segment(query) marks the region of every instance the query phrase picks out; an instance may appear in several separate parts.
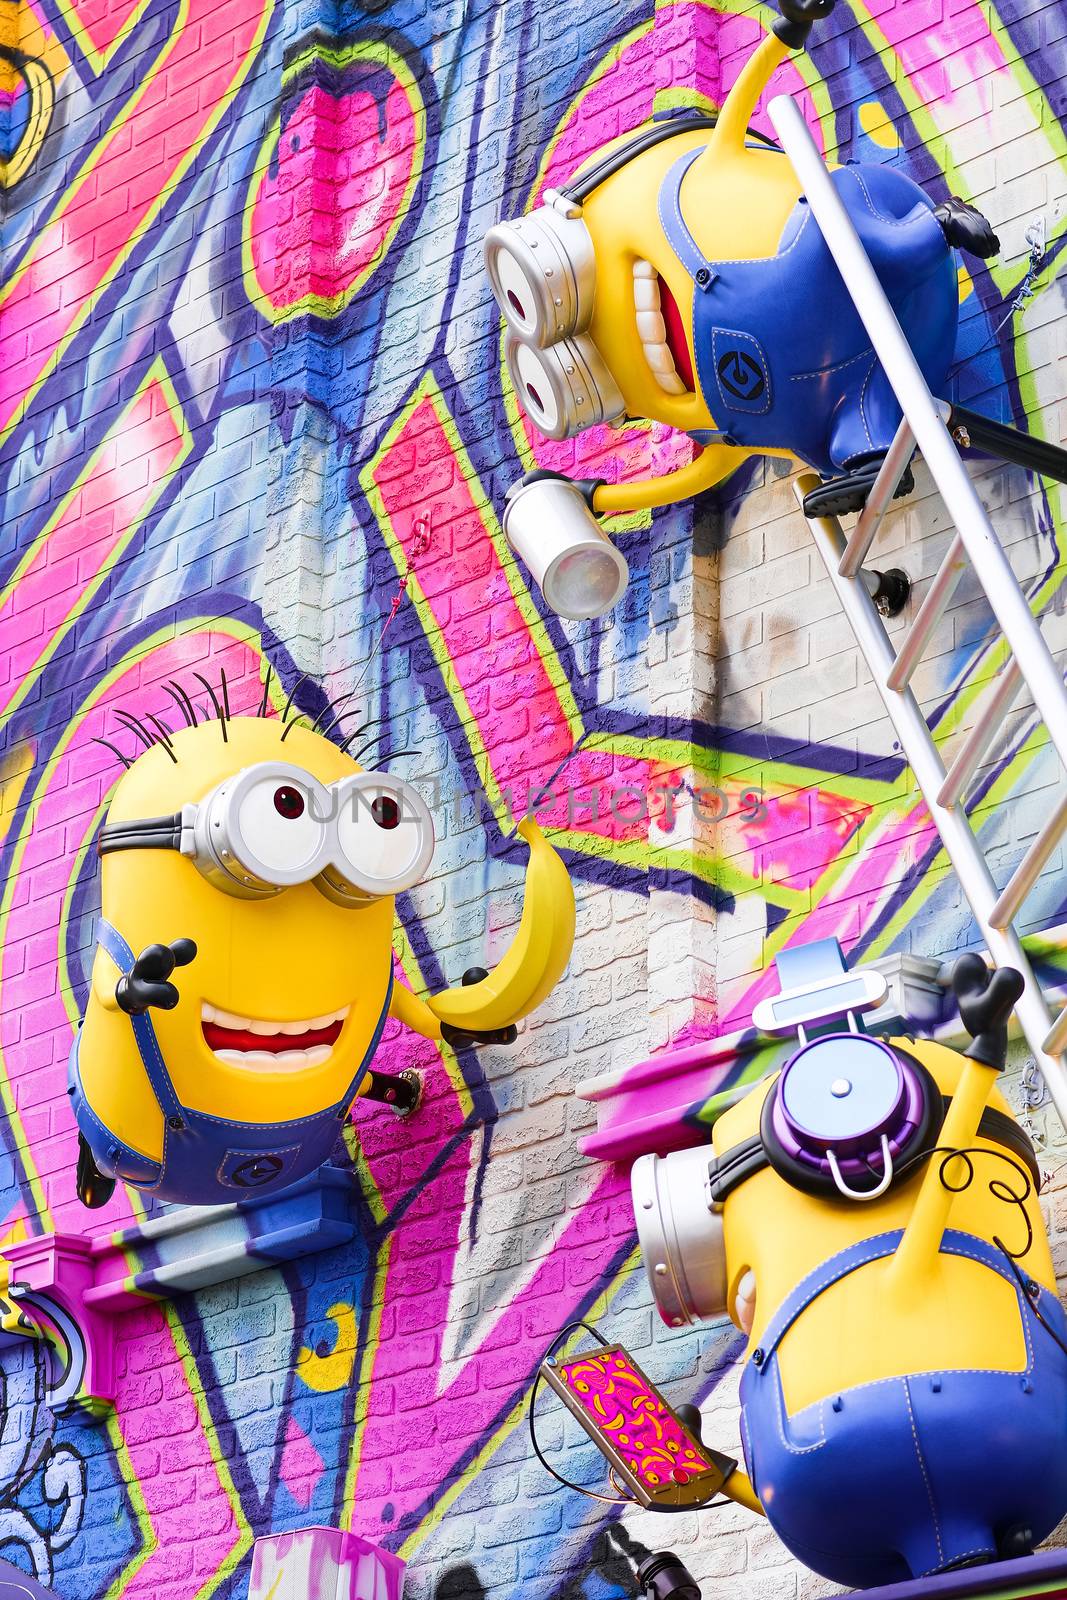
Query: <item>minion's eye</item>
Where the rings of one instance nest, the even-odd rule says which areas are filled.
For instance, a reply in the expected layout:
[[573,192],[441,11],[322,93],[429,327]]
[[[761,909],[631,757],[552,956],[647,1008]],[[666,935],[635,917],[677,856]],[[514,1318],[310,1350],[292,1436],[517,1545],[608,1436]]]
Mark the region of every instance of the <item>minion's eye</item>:
[[417,882],[432,858],[433,830],[430,814],[418,793],[394,775],[383,774],[374,776],[364,774],[341,809],[337,823],[339,843],[350,881],[371,894],[394,893]]
[[285,785],[275,789],[273,800],[275,809],[283,818],[294,820],[303,815],[305,808],[305,802],[303,796],[292,786]]
[[390,795],[379,795],[372,801],[371,812],[373,819],[379,828],[390,831],[395,829],[399,826],[401,819],[400,808],[396,799]]
[[266,775],[250,784],[240,797],[231,826],[232,848],[246,864],[275,871],[296,871],[315,858],[322,847],[324,835],[323,823],[309,810],[310,790],[294,781],[280,783],[278,774]]

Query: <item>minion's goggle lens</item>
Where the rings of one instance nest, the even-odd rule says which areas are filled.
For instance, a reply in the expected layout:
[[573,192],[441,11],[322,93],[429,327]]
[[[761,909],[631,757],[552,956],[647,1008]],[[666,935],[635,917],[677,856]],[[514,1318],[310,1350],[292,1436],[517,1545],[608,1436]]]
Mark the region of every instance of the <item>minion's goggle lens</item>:
[[148,848],[174,849],[189,857],[207,879],[227,892],[250,899],[270,896],[298,883],[312,882],[325,896],[343,905],[357,905],[410,888],[422,877],[432,858],[434,843],[433,822],[423,800],[411,786],[389,773],[360,773],[327,786],[302,769],[285,763],[260,763],[225,779],[198,804],[189,804],[172,816],[106,824],[100,836],[99,853]]

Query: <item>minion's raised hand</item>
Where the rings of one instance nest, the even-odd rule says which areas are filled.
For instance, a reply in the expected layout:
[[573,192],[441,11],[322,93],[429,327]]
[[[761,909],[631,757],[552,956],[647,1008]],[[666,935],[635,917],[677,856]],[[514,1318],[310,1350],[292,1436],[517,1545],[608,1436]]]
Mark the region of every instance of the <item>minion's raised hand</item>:
[[779,0],[779,9],[782,15],[780,21],[774,24],[772,30],[776,37],[793,50],[801,48],[806,42],[809,33],[815,22],[832,14],[836,0]]
[[187,965],[196,957],[196,944],[191,939],[178,939],[169,944],[151,944],[139,955],[128,972],[121,975],[115,987],[115,1001],[120,1009],[130,1015],[140,1015],[153,1007],[171,1011],[179,1002],[179,992],[175,985],[168,981],[175,968]]

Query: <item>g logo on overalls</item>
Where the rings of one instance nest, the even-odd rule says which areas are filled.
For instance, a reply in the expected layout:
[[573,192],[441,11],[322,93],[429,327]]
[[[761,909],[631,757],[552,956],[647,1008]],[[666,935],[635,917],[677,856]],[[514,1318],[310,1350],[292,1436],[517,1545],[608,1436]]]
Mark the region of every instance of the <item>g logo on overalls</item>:
[[242,1160],[227,1173],[224,1166],[220,1174],[222,1180],[242,1188],[256,1188],[270,1182],[282,1172],[284,1163],[280,1156],[270,1153],[260,1153]]
[[720,384],[729,393],[738,399],[751,401],[760,398],[766,387],[765,378],[756,362],[743,350],[733,349],[722,356],[718,362],[717,371]]

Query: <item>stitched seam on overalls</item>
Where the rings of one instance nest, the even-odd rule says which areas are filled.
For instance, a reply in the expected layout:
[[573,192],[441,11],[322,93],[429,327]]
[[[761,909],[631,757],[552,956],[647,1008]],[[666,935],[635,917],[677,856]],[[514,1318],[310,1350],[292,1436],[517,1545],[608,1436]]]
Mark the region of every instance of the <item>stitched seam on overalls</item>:
[[[1026,1309],[1022,1302],[1022,1296],[1016,1286],[1016,1292],[1019,1302],[1019,1307],[1028,1358],[1028,1363],[1023,1374],[1013,1374],[1017,1376],[1029,1375],[1033,1368],[1034,1358]],[[981,1256],[966,1248],[954,1247],[941,1253],[945,1253],[969,1259],[994,1272],[1011,1286],[1012,1282],[1004,1272],[1000,1272]]]
[[[954,1564],[964,1561],[971,1556],[988,1554],[995,1551],[995,1545],[991,1543],[954,1555],[953,1560]],[[923,1577],[935,1575],[941,1570],[940,1565],[926,1570],[919,1576]]]
[[819,1419],[819,1438],[810,1444],[802,1446],[791,1443],[786,1437],[784,1429],[785,1418],[785,1404],[781,1381],[780,1372],[776,1365],[775,1404],[775,1418],[778,1435],[783,1446],[790,1454],[801,1455],[821,1449],[826,1444],[825,1427],[824,1401],[818,1402]]
[[929,1502],[933,1521],[933,1526],[940,1564],[944,1562],[944,1552],[938,1515],[931,1485],[924,1460],[916,1427],[907,1377],[901,1380],[903,1386],[916,1453]]
[[[105,1142],[117,1148],[121,1156],[127,1154],[132,1160],[141,1161],[156,1168],[159,1164],[155,1159],[137,1151],[116,1135],[96,1114],[82,1093],[82,1110],[85,1115],[102,1135]],[[128,1182],[132,1180],[124,1179],[121,1181]],[[105,1153],[105,1159],[111,1159]],[[156,1183],[160,1180],[157,1174]]]
[[831,376],[850,366],[866,359],[874,354],[872,347],[868,346],[858,354],[844,360],[830,367],[815,369],[802,373],[790,374],[790,381],[810,381],[814,379]]
[[[851,168],[851,174],[860,188],[864,200],[869,210],[876,220],[885,225],[899,228],[910,227],[916,219],[915,214],[915,206],[910,214],[903,218],[895,218],[886,215],[877,209],[867,188],[865,180],[857,170]],[[926,211],[926,206],[920,208]]]
[[861,389],[858,408],[865,435],[870,446],[874,450],[873,440],[870,433],[866,413],[866,398],[869,387],[878,364],[876,356],[868,372]]
[[[788,1322],[769,1339],[768,1334],[773,1330],[775,1320],[773,1316],[763,1336],[767,1341],[763,1348],[768,1359],[788,1330],[807,1307],[827,1289],[862,1266],[883,1258],[892,1252],[876,1250],[871,1255],[865,1251],[857,1252],[857,1258],[835,1276],[839,1255],[821,1265],[832,1269],[828,1275],[824,1273],[817,1281],[813,1282],[805,1298],[791,1311]],[[899,1234],[901,1230],[888,1230],[881,1234],[872,1236],[862,1243],[870,1250],[873,1246],[880,1246],[887,1239]]]
[[783,260],[797,248],[812,219],[810,206],[803,218],[794,238],[786,248],[771,255],[740,258],[717,258],[713,261],[705,260],[681,213],[680,200],[681,186],[689,170],[688,165],[676,184],[672,184],[673,171],[668,173],[661,188],[658,206],[661,223],[671,245],[692,277],[693,273],[670,233],[664,213],[664,190],[670,185],[674,188],[669,201],[682,236],[702,265],[712,270],[719,266],[759,264],[766,262]]

